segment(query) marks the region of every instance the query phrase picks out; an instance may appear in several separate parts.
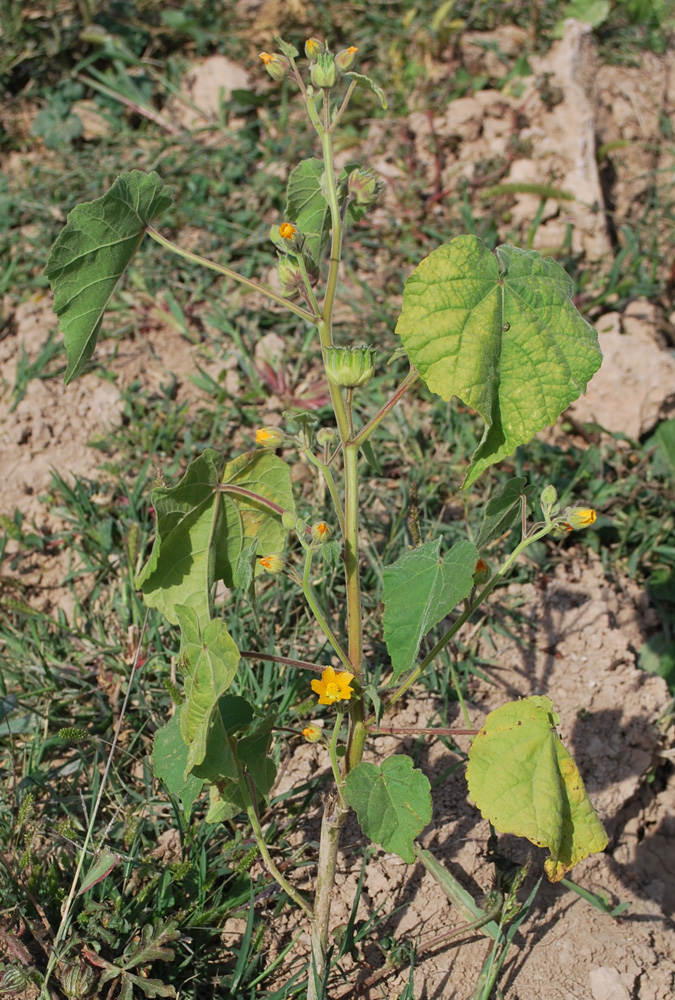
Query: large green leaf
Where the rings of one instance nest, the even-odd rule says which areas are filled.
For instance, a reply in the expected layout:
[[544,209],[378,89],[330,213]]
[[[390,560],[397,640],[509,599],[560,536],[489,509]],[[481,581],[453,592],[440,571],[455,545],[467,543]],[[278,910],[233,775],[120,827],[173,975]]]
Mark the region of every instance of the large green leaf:
[[384,621],[384,637],[392,663],[394,680],[411,667],[416,659],[423,636],[440,621],[462,600],[467,597],[473,586],[473,575],[479,555],[475,546],[465,541],[456,543],[441,561],[439,553],[440,538],[405,553],[392,565],[385,568],[383,578]]
[[193,606],[202,622],[211,618],[211,595],[214,582],[224,580],[227,586],[233,586],[233,575],[242,546],[244,528],[237,506],[232,499],[216,489],[221,476],[222,459],[215,451],[208,449],[191,463],[176,487],[161,487],[153,491],[152,502],[156,515],[156,538],[149,560],[137,579],[137,585],[142,591],[147,604],[160,610],[172,624],[177,624],[176,605]]
[[187,818],[189,819],[191,809],[203,786],[203,781],[190,773],[186,779],[185,773],[188,762],[188,748],[181,735],[180,714],[176,712],[167,724],[160,728],[154,736],[152,757],[154,776],[163,781],[171,794],[180,798]]
[[577,863],[590,854],[603,851],[608,842],[608,837],[589,799],[575,762],[560,740],[555,728],[559,721],[550,699],[544,696],[535,696],[505,705],[488,715],[470,749],[466,775],[470,794],[483,815],[499,831],[525,837],[537,846],[549,848],[550,854],[544,865],[550,881],[558,881]]
[[456,237],[427,256],[406,281],[402,311],[396,327],[411,361],[429,388],[448,402],[454,395],[481,414],[486,427],[467,474],[464,486],[469,486],[485,469],[510,453],[557,417],[581,393],[602,362],[596,330],[581,317],[572,301],[573,282],[559,264],[536,253],[502,245],[493,253],[474,235]]
[[180,712],[180,724],[182,737],[188,748],[188,757],[184,774],[186,778],[195,766],[203,762],[214,715],[218,712],[219,699],[228,689],[236,672],[240,658],[239,651],[222,621],[214,620],[202,627],[194,609],[180,605],[175,608],[181,627],[181,664],[185,679],[185,699]]
[[231,743],[231,737],[240,730],[248,730],[254,718],[252,706],[243,698],[227,694],[218,699],[217,711],[213,712],[206,742],[205,755],[200,764],[194,767],[193,772],[197,777],[213,782],[238,781],[239,775],[236,756],[236,741]]
[[414,768],[411,758],[405,755],[394,755],[384,760],[381,766],[368,762],[361,762],[348,773],[345,785],[345,794],[348,802],[355,809],[362,831],[373,841],[379,844],[386,850],[397,854],[407,863],[412,864],[415,858],[413,844],[414,839],[431,820],[432,810],[430,786],[427,777],[419,770]]
[[121,175],[106,194],[94,201],[76,206],[67,218],[67,222],[52,248],[45,271],[54,292],[54,305],[64,336],[68,363],[65,378],[66,385],[82,373],[94,350],[104,312],[113,290],[140,246],[147,224],[162,214],[171,205],[171,194],[156,173],[147,174],[136,170]]
[[[250,491],[272,502],[291,514],[296,514],[289,465],[282,459],[266,450],[257,450],[245,453],[227,464],[222,476],[223,485],[236,486]],[[288,531],[283,527],[282,516],[260,502],[240,494],[228,493],[228,497],[236,504],[241,520],[245,538],[258,540],[256,554],[259,558],[272,553],[282,552]]]

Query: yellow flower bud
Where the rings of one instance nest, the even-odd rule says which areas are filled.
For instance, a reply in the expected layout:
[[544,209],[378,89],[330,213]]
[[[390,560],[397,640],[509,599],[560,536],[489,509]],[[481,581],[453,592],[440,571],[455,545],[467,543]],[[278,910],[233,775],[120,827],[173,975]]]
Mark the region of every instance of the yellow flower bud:
[[279,81],[283,80],[287,75],[290,68],[290,60],[284,55],[276,53],[271,54],[266,52],[260,52],[259,56],[263,62],[267,71],[274,80]]
[[310,743],[317,743],[323,738],[323,731],[321,725],[317,723],[309,724],[302,730],[302,734],[306,741]]
[[281,555],[277,553],[273,553],[259,559],[258,562],[265,572],[269,573],[271,575],[277,575],[284,569],[285,561]]
[[481,586],[489,580],[491,574],[489,567],[485,561],[481,558],[479,558],[475,566],[473,577],[474,584],[477,586]]
[[325,44],[316,38],[312,37],[305,42],[305,52],[306,56],[310,61],[315,62],[321,54],[325,53]]
[[266,448],[277,449],[282,445],[284,436],[282,431],[278,428],[273,426],[269,426],[258,429],[256,433],[256,443]]
[[568,530],[579,530],[590,526],[594,524],[597,518],[595,510],[589,508],[573,507],[566,510],[563,516],[565,525]]
[[304,242],[304,238],[298,227],[289,222],[284,222],[279,226],[272,226],[270,229],[270,239],[281,253],[299,253]]
[[346,49],[339,51],[335,57],[335,62],[340,71],[345,72],[352,68],[354,64],[358,50],[357,46],[351,46]]
[[328,541],[332,534],[332,528],[324,520],[311,527],[311,534],[314,541],[322,543]]

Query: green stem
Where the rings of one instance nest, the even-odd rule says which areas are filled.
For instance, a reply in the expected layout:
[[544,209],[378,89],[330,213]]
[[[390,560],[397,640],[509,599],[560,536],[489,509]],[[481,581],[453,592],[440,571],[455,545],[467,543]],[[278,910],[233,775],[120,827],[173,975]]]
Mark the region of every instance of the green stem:
[[308,449],[304,449],[304,453],[308,460],[320,471],[324,478],[328,488],[338,520],[342,534],[344,535],[345,527],[345,520],[342,505],[332,472],[329,466],[320,460]]
[[349,86],[344,98],[343,102],[334,119],[330,127],[329,132],[334,132],[348,105],[356,85],[356,81],[352,81]]
[[347,622],[349,657],[352,671],[359,682],[363,681],[361,603],[359,569],[358,514],[358,448],[353,445],[347,445],[344,450],[345,470],[345,573],[347,604]]
[[296,259],[302,276],[305,289],[310,305],[317,317],[320,315],[320,309],[310,282],[305,260],[302,254],[297,254]]
[[[351,668],[361,688],[363,687],[362,615],[360,585],[358,523],[358,447],[351,444],[344,447],[345,470],[345,574],[347,605],[348,648]],[[350,707],[350,727],[344,771],[349,771],[361,761],[366,737],[363,700],[360,696]]]
[[457,676],[454,664],[451,657],[450,662],[450,671],[452,676],[453,684],[455,688],[465,722],[468,727],[471,726],[471,721],[466,704]]
[[[344,514],[345,572],[347,596],[349,645],[348,668],[360,682],[362,677],[361,614],[358,555],[358,448],[349,447],[350,430],[348,414],[340,389],[328,379],[328,383],[344,456],[345,498]],[[312,955],[307,994],[309,1000],[318,1000],[318,985],[324,976],[329,933],[331,900],[334,890],[340,832],[349,810],[342,802],[338,783],[338,793],[330,796],[325,803],[321,829],[311,946]],[[301,84],[309,117],[321,140],[325,171],[326,196],[331,214],[331,244],[329,268],[321,314],[317,326],[323,353],[333,346],[332,318],[339,274],[343,227],[336,185],[329,117],[330,98],[325,91],[323,97],[324,125],[320,120],[315,106]],[[345,772],[361,760],[366,732],[363,723],[363,700],[359,697],[350,708],[350,722]]]
[[[331,214],[332,239],[331,244],[330,263],[322,311],[322,320],[330,322],[332,316],[337,287],[341,254],[343,225],[340,213],[333,159],[332,141],[331,132],[323,128],[321,134],[322,149],[325,168],[326,188],[326,193]],[[326,108],[328,99],[324,93],[324,109]]]
[[402,397],[418,378],[418,371],[412,367],[409,373],[393,395],[374,416],[351,441],[350,443],[360,447],[365,442],[375,429],[394,407]]
[[343,713],[338,710],[329,749],[331,764],[338,792],[340,807],[348,808],[343,796],[342,790],[343,782],[341,777],[337,755],[337,742],[339,737],[340,729],[343,717]]
[[184,249],[163,236],[149,224],[146,223],[146,231],[149,236],[161,245],[187,260],[194,262],[224,275],[243,285],[261,293],[271,300],[281,305],[302,319],[313,324],[317,322],[317,317],[301,307],[296,305],[255,280],[247,278],[227,267]]
[[292,567],[287,570],[288,576],[301,587],[308,604],[315,618],[346,670],[353,673],[349,658],[328,623],[315,598],[308,580],[308,565],[310,561],[310,554],[308,550],[305,566],[304,580],[302,579]]

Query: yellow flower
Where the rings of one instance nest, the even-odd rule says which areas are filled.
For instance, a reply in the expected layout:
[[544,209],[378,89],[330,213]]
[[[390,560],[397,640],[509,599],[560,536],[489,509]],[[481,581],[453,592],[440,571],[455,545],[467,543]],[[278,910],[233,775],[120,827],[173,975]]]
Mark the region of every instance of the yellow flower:
[[285,563],[284,559],[280,554],[274,553],[261,558],[258,561],[261,567],[268,573],[275,576],[283,570]]
[[340,700],[349,700],[354,692],[349,685],[355,674],[345,671],[336,674],[335,670],[329,666],[323,671],[321,680],[311,680],[312,690],[319,696],[319,704],[330,705]]
[[273,62],[275,58],[274,54],[271,54],[266,52],[262,52],[258,55],[265,65],[267,65]]
[[594,524],[597,518],[595,510],[588,508],[573,507],[567,510],[564,515],[565,521],[565,526],[569,531],[582,529],[590,526]]
[[282,238],[286,240],[291,240],[298,230],[295,226],[287,222],[283,222],[279,228],[279,233]]

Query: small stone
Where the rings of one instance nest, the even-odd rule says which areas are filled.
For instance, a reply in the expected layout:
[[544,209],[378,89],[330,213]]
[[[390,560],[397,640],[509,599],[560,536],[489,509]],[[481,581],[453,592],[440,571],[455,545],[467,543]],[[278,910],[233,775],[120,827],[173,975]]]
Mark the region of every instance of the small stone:
[[598,967],[590,972],[589,978],[592,997],[592,1000],[631,1000],[631,992],[625,985],[618,971],[611,967]]

